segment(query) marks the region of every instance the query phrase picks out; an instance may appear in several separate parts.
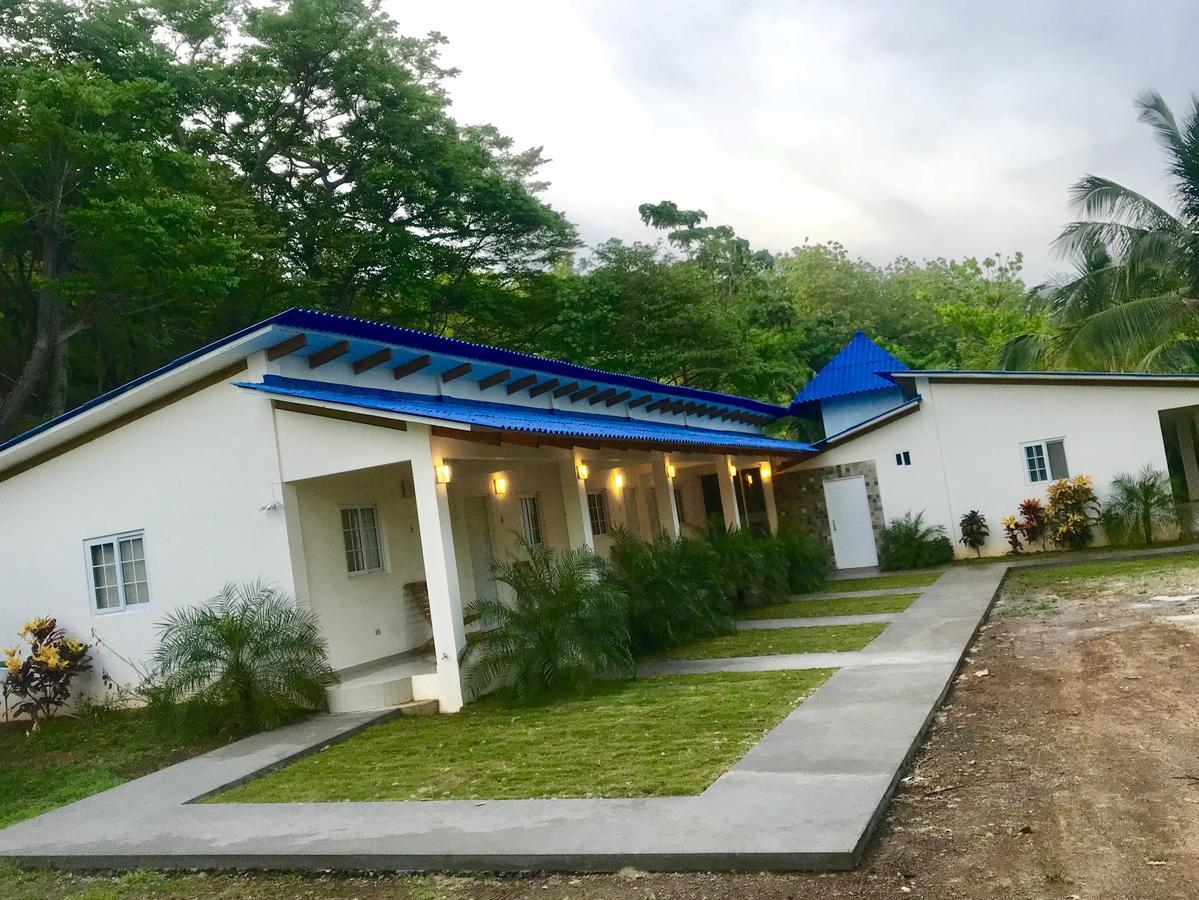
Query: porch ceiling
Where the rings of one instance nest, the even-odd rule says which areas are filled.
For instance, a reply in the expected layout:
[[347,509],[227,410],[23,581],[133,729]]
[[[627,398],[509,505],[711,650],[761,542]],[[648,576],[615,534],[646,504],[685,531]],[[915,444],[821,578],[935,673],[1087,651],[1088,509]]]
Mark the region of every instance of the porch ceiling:
[[239,387],[272,395],[339,405],[356,409],[410,416],[467,426],[467,430],[455,430],[451,436],[459,439],[510,440],[516,443],[541,443],[553,446],[607,446],[627,448],[702,450],[733,454],[754,452],[787,457],[806,456],[815,452],[809,444],[738,431],[729,431],[559,410],[545,410],[507,404],[440,397],[267,375],[262,382],[237,382]]

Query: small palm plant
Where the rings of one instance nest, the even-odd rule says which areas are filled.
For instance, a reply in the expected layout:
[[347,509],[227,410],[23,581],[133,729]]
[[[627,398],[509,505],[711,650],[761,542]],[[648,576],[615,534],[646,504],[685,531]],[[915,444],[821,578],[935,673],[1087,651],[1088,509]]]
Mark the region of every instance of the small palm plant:
[[960,542],[970,548],[975,550],[977,556],[981,557],[981,548],[986,542],[989,536],[989,527],[984,515],[977,510],[971,510],[961,517],[959,524],[961,534]]
[[327,646],[314,613],[300,607],[290,595],[260,581],[241,584],[227,583],[216,596],[203,604],[174,610],[159,624],[160,642],[153,659],[157,680],[151,691],[152,706],[170,721],[188,731],[242,733],[276,727],[305,710],[322,706],[325,687],[337,679],[327,660]]
[[1146,544],[1152,544],[1155,533],[1162,527],[1175,521],[1175,506],[1167,475],[1147,464],[1140,472],[1135,474],[1123,473],[1116,475],[1111,484],[1112,493],[1106,504],[1106,515],[1118,522],[1125,534],[1137,532]]
[[495,562],[493,572],[495,580],[512,588],[513,601],[482,597],[467,606],[466,617],[477,617],[483,629],[469,635],[464,658],[467,688],[476,696],[495,690],[509,693],[519,701],[534,701],[550,695],[580,690],[600,676],[632,676],[633,669],[628,630],[625,595],[608,580],[600,578],[601,562],[592,551],[579,549],[557,552],[544,546],[523,542],[526,559]]
[[952,561],[954,554],[953,547],[943,527],[939,525],[925,526],[922,512],[915,514],[908,512],[902,517],[892,519],[883,533],[879,546],[882,568],[887,570],[915,568],[940,565]]

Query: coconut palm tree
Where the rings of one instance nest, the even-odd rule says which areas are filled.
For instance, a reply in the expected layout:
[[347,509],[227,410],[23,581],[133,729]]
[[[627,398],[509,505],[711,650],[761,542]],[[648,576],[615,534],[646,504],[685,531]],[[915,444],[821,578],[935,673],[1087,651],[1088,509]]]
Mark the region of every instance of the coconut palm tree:
[[1142,194],[1107,178],[1088,174],[1070,189],[1071,205],[1080,212],[1080,219],[1066,226],[1054,246],[1073,261],[1074,272],[1034,289],[1031,303],[1049,313],[1051,333],[1018,336],[1006,347],[1001,361],[1005,368],[1099,368],[1113,371],[1199,369],[1199,96],[1194,96],[1181,122],[1161,96],[1152,91],[1137,97],[1138,120],[1150,126],[1165,154],[1177,212],[1171,212]]

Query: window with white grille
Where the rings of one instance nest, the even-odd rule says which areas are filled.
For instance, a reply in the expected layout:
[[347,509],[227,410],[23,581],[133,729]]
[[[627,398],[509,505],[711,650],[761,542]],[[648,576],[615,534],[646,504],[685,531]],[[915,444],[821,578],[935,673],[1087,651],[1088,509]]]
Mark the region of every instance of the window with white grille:
[[99,538],[86,542],[89,583],[94,611],[113,612],[146,605],[150,600],[146,563],[144,533],[139,531]]
[[535,495],[519,497],[521,518],[521,532],[524,538],[529,544],[538,545],[543,544],[541,521],[538,500]]
[[342,527],[348,574],[361,574],[384,571],[384,564],[377,506],[355,506],[341,508]]

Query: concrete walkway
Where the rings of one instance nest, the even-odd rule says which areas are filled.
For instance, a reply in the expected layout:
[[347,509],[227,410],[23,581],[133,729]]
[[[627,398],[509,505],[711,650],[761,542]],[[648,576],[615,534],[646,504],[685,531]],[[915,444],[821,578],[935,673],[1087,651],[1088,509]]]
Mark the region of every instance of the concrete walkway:
[[891,622],[898,613],[871,613],[873,614],[829,616],[799,617],[775,619],[741,620],[736,623],[737,630],[777,629],[782,628],[832,626]]
[[551,800],[264,804],[199,804],[190,802],[350,734],[373,720],[366,715],[326,717],[246,740],[0,831],[0,856],[23,864],[77,868],[132,868],[613,871],[626,866],[664,870],[751,870],[846,869],[856,865],[909,757],[949,686],[963,654],[988,609],[1007,566],[955,567],[929,588],[862,652],[659,664],[698,671],[837,666],[839,671],[700,796],[607,800]]

